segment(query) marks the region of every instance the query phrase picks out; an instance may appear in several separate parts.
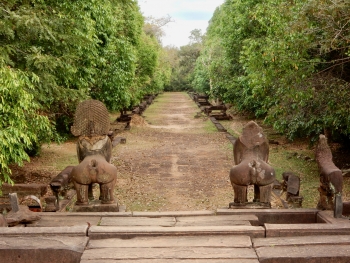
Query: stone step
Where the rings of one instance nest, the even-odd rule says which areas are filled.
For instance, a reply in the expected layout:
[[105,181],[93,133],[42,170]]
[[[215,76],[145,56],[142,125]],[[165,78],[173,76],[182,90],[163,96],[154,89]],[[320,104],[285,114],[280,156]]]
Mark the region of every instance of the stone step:
[[79,262],[86,246],[88,242],[88,237],[56,236],[47,237],[49,236],[33,237],[34,236],[26,237],[9,237],[0,236],[0,262],[12,263],[23,262],[29,263],[48,262],[64,263],[71,262]]
[[[166,261],[163,260],[165,259],[143,259],[139,260],[124,260],[121,262],[134,263],[165,263],[163,262],[170,263],[258,263],[260,262],[256,259],[166,259]],[[87,260],[84,259],[79,262],[82,263],[115,263],[119,261],[113,260],[100,259],[102,260],[97,259]]]
[[[41,216],[41,219],[30,224],[25,225],[28,227],[51,227],[64,226],[68,226],[87,225],[87,221],[88,222],[92,225],[96,225],[100,222],[101,218],[101,216],[94,216],[94,217],[86,215],[87,216],[67,216],[59,215],[59,213],[56,214],[58,215],[51,216],[47,216],[45,215]],[[65,213],[68,214],[70,213]]]
[[252,244],[250,236],[236,236],[218,235],[216,236],[169,236],[161,237],[163,236],[153,237],[137,237],[130,239],[124,239],[118,238],[108,239],[90,240],[87,249],[113,248],[113,247],[138,248],[157,248],[180,247],[219,247],[252,248]]
[[173,217],[167,217],[153,218],[141,217],[119,218],[113,218],[109,217],[105,218],[103,217],[99,225],[102,226],[151,226],[170,227],[174,227],[176,223],[176,219]]
[[217,209],[217,215],[244,215],[253,214],[257,216],[260,222],[264,223],[277,224],[305,224],[318,223],[318,214],[319,210],[315,209]]
[[69,227],[13,227],[4,227],[0,228],[0,238],[17,237],[26,237],[59,236],[69,236],[74,237],[83,236],[87,236],[88,224],[84,224],[86,225],[81,225]]
[[212,216],[216,214],[216,212],[215,211],[204,210],[200,211],[172,211],[152,212],[136,212],[138,211],[132,212],[132,216],[135,217],[164,217],[171,216],[175,217],[192,216]]
[[265,224],[266,234],[266,238],[270,237],[295,236],[302,236],[325,235],[350,235],[350,224]]
[[255,225],[255,226],[259,225],[259,220],[257,219],[259,218],[254,215],[229,215],[225,216],[213,216],[209,217],[207,216],[185,217],[177,217],[176,220],[176,226],[223,226],[246,225]]
[[89,249],[85,250],[81,259],[83,260],[94,260],[98,259],[102,260],[118,260],[123,262],[129,260],[161,259],[165,260],[172,259],[235,259],[258,259],[254,249],[250,248],[234,248],[200,247],[183,247],[153,248],[121,248],[117,247],[115,248],[111,248]]
[[231,215],[227,216],[194,216],[172,217],[159,217],[155,218],[143,217],[127,217],[123,218],[103,217],[102,218],[99,224],[101,226],[159,226],[168,227],[201,226],[225,226],[244,225],[248,226],[253,224],[254,225],[258,225],[259,221],[257,217],[253,215]]
[[91,239],[101,239],[121,237],[128,237],[126,238],[141,236],[160,236],[185,235],[189,236],[198,235],[246,235],[252,237],[265,237],[265,230],[263,227],[255,226],[204,226],[182,227],[127,227],[105,226],[92,226],[89,230],[88,235]]
[[349,245],[311,245],[293,246],[283,245],[285,246],[262,247],[256,248],[256,250],[260,263],[278,263],[282,262],[287,263],[308,263],[312,262],[323,263],[346,263],[350,262],[350,249]]
[[253,246],[256,248],[264,247],[287,246],[292,246],[315,245],[350,245],[350,235],[327,235],[323,236],[304,236],[286,237],[264,238],[257,238],[253,239]]
[[253,245],[256,250],[260,262],[268,263],[287,262],[294,263],[315,262],[326,263],[350,262],[350,235],[328,235],[324,236],[306,236],[286,237],[264,238],[259,238],[253,239]]

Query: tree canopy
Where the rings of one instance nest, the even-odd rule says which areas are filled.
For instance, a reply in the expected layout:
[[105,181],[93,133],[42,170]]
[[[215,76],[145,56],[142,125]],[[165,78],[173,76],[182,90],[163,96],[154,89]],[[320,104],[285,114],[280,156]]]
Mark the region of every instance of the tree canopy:
[[72,122],[73,113],[78,102],[90,98],[97,99],[105,103],[109,110],[121,110],[138,104],[144,95],[157,93],[163,90],[185,90],[194,89],[231,104],[239,111],[252,113],[259,118],[263,118],[277,130],[286,134],[291,139],[302,136],[317,138],[318,134],[326,131],[333,135],[349,138],[350,132],[350,17],[350,2],[346,0],[227,0],[215,10],[205,34],[196,29],[191,32],[188,45],[180,47],[163,47],[161,41],[162,27],[171,21],[170,16],[161,18],[143,17],[136,0],[80,0],[72,1],[60,0],[9,0],[0,2],[0,183],[10,181],[10,163],[20,164],[29,158],[28,153],[45,142],[60,140],[62,132],[68,132]]
[[10,181],[10,173],[9,164],[14,163],[20,164],[29,159],[28,152],[43,143],[59,139],[62,131],[68,132],[77,103],[88,98],[97,99],[105,103],[109,110],[120,110],[137,104],[144,94],[160,92],[169,81],[171,69],[161,45],[157,39],[157,35],[149,34],[146,29],[144,20],[136,0],[78,0],[74,1],[56,0],[45,1],[41,0],[11,0],[0,3],[0,114],[0,183]]
[[202,50],[196,64],[193,85],[194,89],[220,98],[224,101],[232,103],[237,110],[253,113],[257,117],[262,117],[277,130],[286,134],[291,139],[302,136],[314,138],[325,130],[335,135],[350,137],[349,99],[350,63],[349,43],[350,31],[350,2],[344,0],[326,1],[308,0],[226,0],[215,12],[209,24]]

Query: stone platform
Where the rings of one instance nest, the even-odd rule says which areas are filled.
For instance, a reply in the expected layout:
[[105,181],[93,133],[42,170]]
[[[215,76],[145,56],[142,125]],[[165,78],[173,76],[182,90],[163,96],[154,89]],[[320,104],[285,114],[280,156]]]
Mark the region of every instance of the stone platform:
[[320,211],[313,209],[276,210],[268,209],[220,209],[216,211],[137,212],[61,213],[39,213],[43,219],[33,224],[29,224],[24,227],[0,228],[0,259],[7,263],[18,262],[67,262],[100,263],[104,262],[153,263],[163,262],[178,263],[204,263],[208,262],[225,263],[235,263],[282,262],[286,263],[303,262],[350,262],[350,222],[347,218],[341,219],[333,219],[332,212]]

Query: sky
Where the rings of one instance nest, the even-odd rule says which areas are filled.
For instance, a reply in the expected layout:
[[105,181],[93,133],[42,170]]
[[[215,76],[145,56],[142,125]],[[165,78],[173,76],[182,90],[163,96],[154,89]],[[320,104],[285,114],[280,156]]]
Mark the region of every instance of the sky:
[[166,35],[162,39],[163,46],[169,45],[178,47],[186,45],[189,43],[190,32],[194,29],[201,29],[202,33],[205,33],[208,23],[217,7],[222,4],[225,0],[138,0],[139,5],[144,16],[152,16],[156,18],[160,18],[169,15],[174,22],[172,22],[163,27]]

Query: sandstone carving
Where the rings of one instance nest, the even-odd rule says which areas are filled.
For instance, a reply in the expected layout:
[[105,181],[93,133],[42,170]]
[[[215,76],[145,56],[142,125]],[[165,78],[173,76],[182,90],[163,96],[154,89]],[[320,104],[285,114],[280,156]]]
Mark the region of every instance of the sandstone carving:
[[11,206],[11,210],[6,216],[6,221],[9,227],[10,226],[14,226],[21,223],[31,223],[34,221],[40,220],[41,217],[36,213],[29,210],[28,206],[24,205],[19,205],[17,194],[18,193],[10,193],[9,195]]
[[233,149],[235,166],[230,171],[230,179],[234,192],[234,202],[229,204],[231,206],[244,206],[247,202],[247,185],[254,185],[254,198],[253,202],[260,203],[270,206],[271,190],[272,192],[273,183],[275,179],[275,170],[268,164],[269,152],[269,147],[267,138],[265,136],[261,127],[253,121],[251,121],[244,126],[242,134],[236,141],[234,144],[234,151]]
[[299,195],[300,187],[300,179],[298,176],[291,172],[285,172],[282,174],[283,180],[282,186],[284,191],[286,191],[286,201],[290,203],[294,207],[302,207],[302,205],[303,197]]
[[[318,144],[315,151],[315,155],[319,170],[320,176],[320,188],[319,186],[320,198],[317,207],[318,209],[329,210],[334,210],[337,215],[336,217],[340,217],[342,208],[341,199],[343,184],[343,178],[341,170],[333,163],[331,150],[327,143],[327,139],[324,135],[320,135]],[[335,205],[335,199],[339,201]]]
[[111,164],[106,161],[102,155],[95,155],[91,156],[88,156],[78,165],[74,167],[71,173],[72,178],[77,194],[77,205],[88,205],[89,196],[91,199],[91,192],[89,195],[89,186],[94,183],[98,183],[100,186],[100,199],[102,204],[107,204],[114,203],[114,197],[113,193],[116,182],[117,168]]
[[110,163],[112,147],[112,143],[108,135],[109,131],[109,117],[108,112],[105,106],[102,102],[95,100],[88,100],[79,104],[76,111],[74,119],[74,123],[71,129],[74,136],[79,136],[77,144],[77,155],[80,164],[72,169],[70,175],[77,193],[77,205],[88,205],[89,199],[93,201],[92,186],[96,182],[100,187],[100,197],[101,203],[106,204],[114,203],[114,198],[113,194],[117,176],[117,169]]

